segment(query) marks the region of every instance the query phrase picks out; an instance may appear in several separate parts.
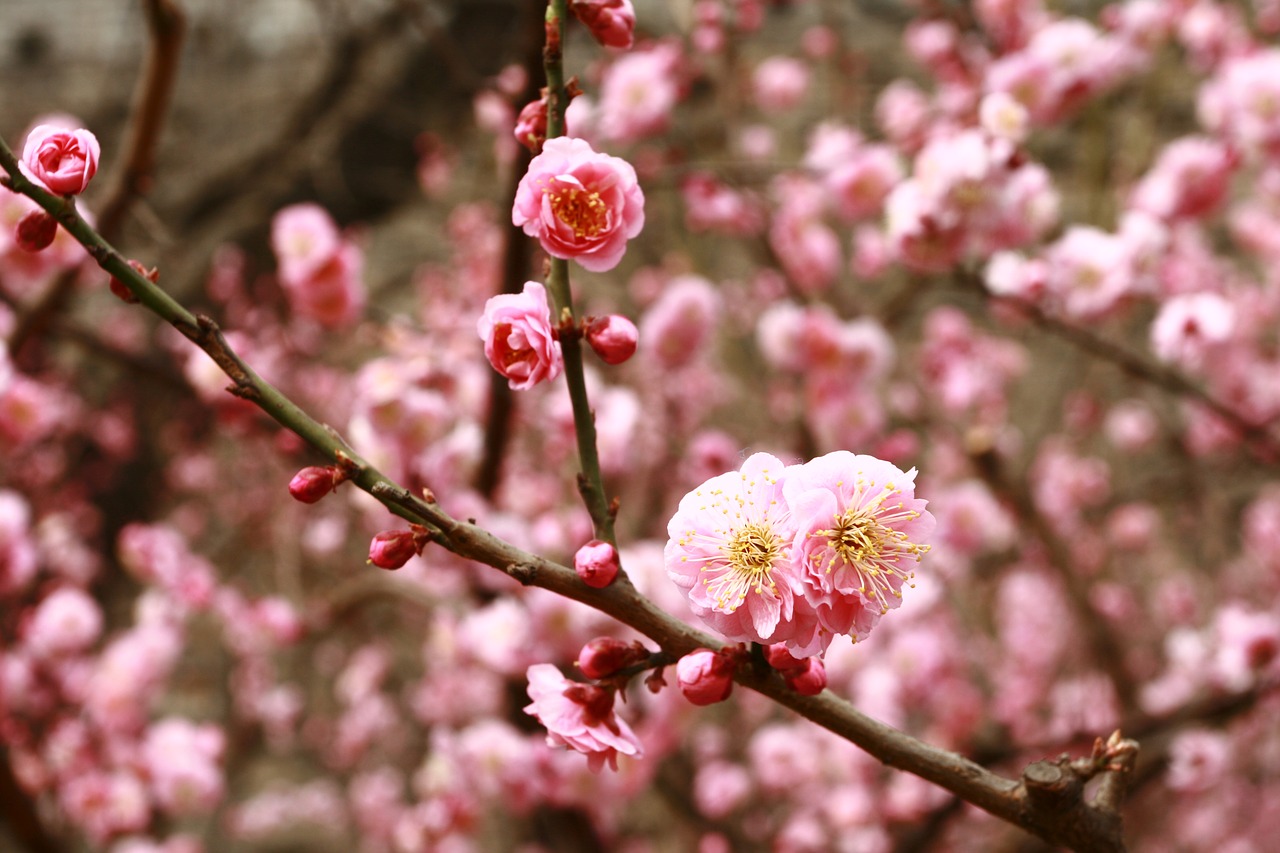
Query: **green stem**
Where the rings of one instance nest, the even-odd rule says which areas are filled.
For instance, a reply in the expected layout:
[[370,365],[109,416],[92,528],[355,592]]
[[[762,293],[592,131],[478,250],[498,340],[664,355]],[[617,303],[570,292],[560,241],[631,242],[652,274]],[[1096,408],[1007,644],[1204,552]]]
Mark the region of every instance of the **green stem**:
[[[572,405],[581,471],[579,489],[593,523],[595,537],[615,544],[614,517],[604,490],[598,455],[596,430],[585,384],[581,339],[576,330],[577,319],[574,311],[567,260],[552,258],[546,285],[553,303],[553,315],[562,332],[560,340],[565,367],[564,372]],[[562,53],[564,23],[567,13],[567,0],[549,0],[546,16],[546,40],[543,54],[548,96],[547,119],[547,138],[565,135],[564,110],[568,103]]]

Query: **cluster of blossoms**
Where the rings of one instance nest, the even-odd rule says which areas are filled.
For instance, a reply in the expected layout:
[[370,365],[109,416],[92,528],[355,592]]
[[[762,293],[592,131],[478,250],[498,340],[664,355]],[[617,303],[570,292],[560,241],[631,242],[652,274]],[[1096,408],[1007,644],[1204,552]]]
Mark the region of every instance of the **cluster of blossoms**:
[[900,605],[903,584],[909,584],[935,524],[924,500],[914,498],[914,469],[908,472],[873,457],[838,450],[801,465],[786,466],[771,454],[757,453],[746,460],[740,471],[715,476],[684,497],[668,526],[669,539],[664,556],[667,574],[686,594],[694,613],[729,641],[785,645],[795,658],[823,653],[835,635],[864,639],[885,612]]

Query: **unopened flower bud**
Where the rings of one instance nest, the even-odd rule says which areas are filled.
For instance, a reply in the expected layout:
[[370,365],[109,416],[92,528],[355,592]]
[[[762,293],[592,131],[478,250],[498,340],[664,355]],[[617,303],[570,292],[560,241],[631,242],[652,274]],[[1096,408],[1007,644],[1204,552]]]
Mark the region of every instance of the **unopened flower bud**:
[[421,552],[414,531],[410,530],[380,531],[371,542],[368,561],[377,567],[389,570],[397,569],[403,566],[414,556]]
[[782,642],[765,647],[764,654],[766,659],[770,666],[779,671],[785,676],[789,677],[802,674],[807,671],[808,667],[807,659],[799,659],[794,657]]
[[16,226],[15,242],[22,250],[32,253],[37,253],[49,247],[56,236],[58,224],[56,220],[43,210],[34,210],[23,216]]
[[581,547],[575,555],[574,562],[576,572],[587,585],[597,589],[606,587],[613,582],[620,569],[619,558],[615,547],[610,543],[593,539]]
[[636,22],[634,9],[631,0],[572,0],[570,9],[591,32],[593,36],[601,45],[625,49],[632,47]]
[[600,679],[611,676],[623,669],[647,658],[648,652],[639,641],[628,643],[609,637],[597,637],[582,647],[577,660],[578,668],[587,678]]
[[303,503],[312,504],[317,502],[334,489],[341,480],[340,471],[335,467],[309,466],[299,471],[292,479],[289,484],[289,492],[295,499]]
[[732,692],[733,682],[734,659],[731,655],[706,649],[699,649],[679,659],[676,666],[677,678],[681,691],[690,702],[700,706],[714,704],[727,699]]
[[804,662],[806,666],[803,672],[795,675],[784,675],[784,679],[789,687],[800,694],[810,696],[820,694],[826,687],[828,682],[824,664],[817,656],[808,658]]
[[539,154],[546,139],[547,127],[547,97],[545,93],[540,99],[530,102],[522,108],[517,118],[514,133],[516,140],[535,154]]
[[[109,283],[109,288],[112,294],[129,304],[135,304],[139,302],[139,298],[120,280],[112,276]],[[131,268],[154,284],[158,281],[159,272],[156,268],[148,269],[139,261],[130,259],[128,263]]]
[[620,315],[609,315],[592,321],[587,330],[587,340],[592,348],[607,364],[616,365],[627,361],[634,353],[637,347],[638,335],[637,327],[628,319]]

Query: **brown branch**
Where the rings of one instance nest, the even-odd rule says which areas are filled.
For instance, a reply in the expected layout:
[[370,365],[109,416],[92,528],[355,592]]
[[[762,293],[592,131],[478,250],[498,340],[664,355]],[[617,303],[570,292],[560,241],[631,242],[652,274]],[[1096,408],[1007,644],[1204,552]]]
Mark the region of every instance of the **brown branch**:
[[[177,0],[143,0],[144,15],[149,33],[149,48],[135,94],[130,129],[119,167],[114,172],[117,176],[98,212],[98,231],[108,240],[116,240],[126,215],[136,200],[150,192],[157,147],[177,76],[177,67],[186,30],[186,15]],[[69,270],[59,275],[39,301],[20,318],[9,340],[10,351],[16,359],[27,342],[41,335],[64,309],[77,280],[78,270]]]
[[[432,540],[455,554],[498,569],[526,585],[532,585],[588,605],[641,632],[659,645],[664,653],[676,659],[698,648],[720,649],[724,643],[680,621],[641,595],[623,573],[613,584],[601,590],[586,585],[572,568],[552,562],[501,540],[474,523],[458,521],[444,512],[429,493],[418,497],[385,476],[356,453],[334,430],[315,421],[252,369],[228,345],[217,325],[207,317],[193,315],[147,278],[135,270],[61,198],[44,191],[20,174],[12,151],[0,139],[0,163],[10,174],[5,184],[30,197],[56,217],[99,263],[139,298],[139,302],[163,317],[214,359],[233,381],[230,391],[257,404],[270,417],[302,438],[327,458],[353,472],[352,481],[384,504],[392,513],[429,530]],[[1122,851],[1118,816],[1096,805],[1084,805],[1059,813],[1029,801],[1025,783],[1007,779],[958,754],[935,747],[862,714],[849,703],[829,692],[805,697],[790,689],[778,673],[765,666],[744,666],[734,675],[737,681],[857,745],[883,763],[918,775],[1000,818],[1048,840],[1082,851]]]

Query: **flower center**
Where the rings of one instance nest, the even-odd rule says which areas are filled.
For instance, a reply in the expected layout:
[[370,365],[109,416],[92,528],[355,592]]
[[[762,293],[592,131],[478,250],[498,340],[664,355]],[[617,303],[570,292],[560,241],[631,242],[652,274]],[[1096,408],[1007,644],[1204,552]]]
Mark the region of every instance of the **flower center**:
[[763,593],[766,585],[770,593],[776,594],[777,588],[771,577],[771,570],[782,553],[784,543],[767,524],[751,522],[742,526],[722,548],[728,566],[712,580],[705,581],[709,592],[722,612],[731,613],[743,604],[749,592]]
[[919,512],[905,509],[901,502],[895,507],[883,507],[884,499],[895,493],[887,489],[878,498],[861,507],[851,507],[833,518],[833,528],[814,531],[809,535],[828,539],[828,548],[813,553],[810,559],[813,564],[820,565],[829,550],[825,570],[829,575],[838,563],[853,570],[857,577],[856,592],[878,605],[882,614],[888,611],[888,597],[901,598],[901,585],[913,578],[915,573],[898,565],[909,559],[917,563],[931,546],[911,542],[906,533],[888,525],[895,523],[904,523],[919,517]]
[[551,209],[556,218],[573,230],[575,237],[582,238],[594,238],[608,226],[608,209],[598,192],[588,191],[585,187],[557,180],[558,188],[545,190],[550,196]]

